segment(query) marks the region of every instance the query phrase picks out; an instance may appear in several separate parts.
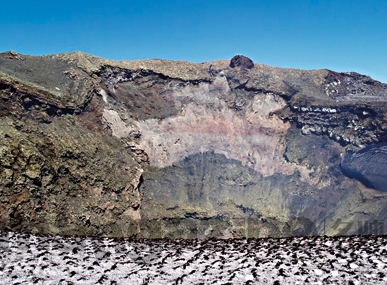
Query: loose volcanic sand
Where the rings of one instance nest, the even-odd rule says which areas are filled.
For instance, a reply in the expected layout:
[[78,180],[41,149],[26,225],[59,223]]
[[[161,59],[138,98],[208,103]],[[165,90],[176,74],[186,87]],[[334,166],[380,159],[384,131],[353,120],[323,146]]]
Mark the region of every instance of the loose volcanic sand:
[[0,239],[0,284],[7,284],[387,284],[387,236],[318,237],[271,238],[261,239],[201,240],[141,240],[77,237],[44,236],[1,232]]

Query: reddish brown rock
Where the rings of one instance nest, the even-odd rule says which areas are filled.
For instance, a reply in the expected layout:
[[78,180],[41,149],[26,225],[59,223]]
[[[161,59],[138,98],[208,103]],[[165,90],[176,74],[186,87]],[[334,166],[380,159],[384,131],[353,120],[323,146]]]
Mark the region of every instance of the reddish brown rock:
[[248,69],[250,69],[254,67],[254,65],[253,61],[249,58],[245,56],[241,55],[237,55],[233,57],[230,62],[230,65],[229,65],[231,68],[240,67]]

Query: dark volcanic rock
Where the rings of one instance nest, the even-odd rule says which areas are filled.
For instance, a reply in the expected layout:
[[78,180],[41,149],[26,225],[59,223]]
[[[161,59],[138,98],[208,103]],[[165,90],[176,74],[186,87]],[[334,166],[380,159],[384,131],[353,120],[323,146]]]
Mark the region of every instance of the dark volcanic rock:
[[387,144],[383,142],[382,144],[372,145],[365,148],[357,152],[349,152],[345,155],[343,160],[341,164],[343,171],[348,177],[354,178],[362,182],[367,186],[381,191],[387,191]]
[[[277,68],[258,64],[243,56],[236,56],[231,60],[196,64],[181,61],[153,60],[115,62],[80,53],[75,53],[36,57],[9,52],[0,55],[0,228],[15,231],[76,235],[207,238],[212,237],[256,237],[323,234],[338,235],[364,233],[367,227],[353,226],[383,219],[387,214],[387,196],[384,192],[385,147],[377,144],[387,142],[387,85],[355,73],[339,73],[328,70],[305,70]],[[345,176],[343,172],[377,191],[368,188]],[[386,233],[387,227],[378,233]]]
[[240,67],[248,69],[250,69],[254,67],[254,65],[253,61],[249,58],[245,56],[241,55],[237,55],[233,57],[230,62],[230,66],[231,68]]

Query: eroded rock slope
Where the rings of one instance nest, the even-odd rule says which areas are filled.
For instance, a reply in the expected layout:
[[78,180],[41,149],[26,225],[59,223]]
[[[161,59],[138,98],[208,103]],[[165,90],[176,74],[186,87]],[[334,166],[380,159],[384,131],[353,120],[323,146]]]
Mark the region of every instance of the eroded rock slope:
[[34,57],[8,52],[0,55],[0,178],[0,227],[10,230],[62,234],[120,236],[205,238],[210,237],[250,237],[324,234],[385,233],[384,220],[387,210],[385,157],[387,85],[355,73],[338,73],[328,70],[311,71],[276,68],[254,63],[240,55],[231,60],[197,64],[186,62],[159,60],[115,62],[80,53]]

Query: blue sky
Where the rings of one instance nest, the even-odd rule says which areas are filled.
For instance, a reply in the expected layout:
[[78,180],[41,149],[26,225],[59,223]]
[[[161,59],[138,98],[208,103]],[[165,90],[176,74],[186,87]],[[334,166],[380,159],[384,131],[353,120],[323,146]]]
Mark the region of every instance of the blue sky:
[[229,59],[236,54],[244,54],[257,62],[275,66],[308,69],[327,68],[338,71],[356,71],[387,83],[387,0],[374,0],[368,1],[350,0],[293,0],[232,0],[196,0],[113,1],[83,0],[51,1],[16,0],[4,1],[0,6],[0,51],[13,50],[21,53],[39,55],[75,51],[82,51],[106,58],[131,60],[135,59],[158,58],[202,62],[220,59]]

